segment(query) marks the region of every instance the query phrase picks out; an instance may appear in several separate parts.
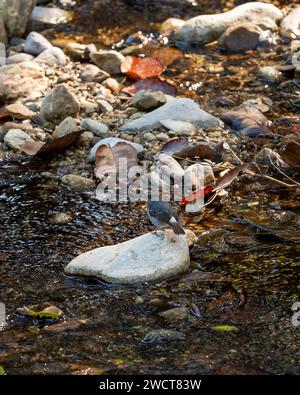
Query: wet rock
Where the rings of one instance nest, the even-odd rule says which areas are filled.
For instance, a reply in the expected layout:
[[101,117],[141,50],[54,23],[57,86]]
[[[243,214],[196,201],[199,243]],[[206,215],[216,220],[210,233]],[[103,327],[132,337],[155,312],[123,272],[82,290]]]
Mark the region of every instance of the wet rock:
[[101,69],[105,71],[110,74],[118,74],[122,73],[120,68],[122,63],[125,58],[122,54],[116,51],[112,50],[106,50],[104,51],[100,51],[92,52],[90,55],[91,60]]
[[161,106],[167,102],[166,96],[163,92],[157,91],[139,90],[132,99],[132,105],[136,107],[138,109],[142,111],[148,111],[153,110]]
[[113,111],[113,109],[112,105],[105,100],[101,99],[97,99],[96,102],[98,106],[99,111],[103,113],[108,113]]
[[13,0],[15,1],[7,0],[1,0],[0,5],[0,15],[2,16],[6,29],[7,33],[9,37],[15,36],[20,37],[25,33],[29,18],[32,12],[33,8],[35,4],[35,0]]
[[24,49],[25,52],[29,54],[37,56],[39,55],[46,50],[52,48],[52,44],[43,36],[40,34],[36,32],[30,32],[26,38]]
[[8,131],[4,137],[4,142],[11,148],[15,150],[20,150],[21,147],[26,143],[34,142],[33,141],[33,139],[26,133],[21,130],[17,129],[12,129]]
[[300,39],[300,7],[299,5],[291,11],[282,21],[280,27],[280,33],[282,36],[292,40],[295,39]]
[[6,61],[6,64],[10,64],[24,62],[30,61],[34,59],[34,56],[26,53],[18,53],[8,57]]
[[83,133],[82,133],[79,138],[79,144],[85,146],[89,146],[91,145],[94,138],[94,134],[91,132],[87,131]]
[[3,19],[1,15],[0,16],[0,42],[6,44],[7,44],[8,40],[7,39],[7,35]]
[[277,23],[283,18],[283,14],[278,8],[273,5],[260,2],[250,2],[239,6],[227,12],[221,14],[201,15],[191,19],[184,23],[175,33],[175,39],[180,41],[197,42],[200,44],[204,44],[218,39],[224,31],[234,24],[238,23],[251,22],[257,25],[261,25],[265,27],[274,29]]
[[124,284],[131,284],[150,281],[157,282],[173,277],[187,270],[190,264],[189,249],[188,244],[184,236],[177,238],[171,230],[157,233],[149,233],[119,244],[110,246],[100,247],[82,254],[71,261],[65,269],[65,274],[90,276],[98,278],[108,282]]
[[36,30],[40,31],[49,28],[54,27],[59,24],[64,24],[72,20],[73,15],[70,11],[66,11],[56,7],[52,7],[36,6],[34,8],[30,18],[30,26],[31,30]]
[[169,136],[167,134],[160,132],[162,133],[159,133],[156,137],[156,139],[163,142],[167,142],[169,140]]
[[80,121],[80,123],[81,127],[89,131],[93,132],[94,135],[101,137],[106,137],[108,134],[109,129],[108,126],[98,121],[89,118],[85,118]]
[[174,132],[176,135],[183,136],[191,136],[195,133],[196,129],[194,125],[192,123],[183,121],[178,121],[170,119],[166,119],[161,121],[161,124],[169,130]]
[[23,120],[25,119],[29,119],[35,114],[27,108],[27,107],[20,103],[15,103],[13,104],[8,105],[5,107],[5,111],[15,119]]
[[84,45],[86,44],[72,43],[68,43],[65,48],[65,52],[72,60],[77,61],[88,61],[90,58],[90,53],[95,52],[97,51],[96,47],[94,44]]
[[261,67],[258,72],[260,78],[268,82],[272,82],[273,83],[277,82],[281,82],[283,78],[283,76],[282,72],[277,70],[276,67],[272,66],[263,66],[265,67]]
[[189,318],[190,314],[189,315],[189,310],[185,307],[177,307],[159,313],[159,316],[163,318],[165,320],[169,322],[176,322],[186,320]]
[[218,41],[218,45],[223,48],[231,52],[238,53],[243,52],[249,50],[254,50],[258,45],[260,36],[262,29],[258,26],[252,23],[247,22],[231,26],[222,34]]
[[80,78],[84,81],[89,82],[98,82],[100,83],[109,77],[110,75],[95,65],[91,64],[86,64],[80,74]]
[[47,80],[45,77],[44,71],[41,66],[36,63],[32,62],[23,62],[19,63],[11,64],[0,67],[0,101],[8,102],[28,95],[33,92],[39,93],[44,91],[47,87]]
[[69,214],[65,213],[57,213],[51,217],[50,222],[53,224],[62,224],[69,223],[73,221],[73,216]]
[[79,130],[79,128],[77,124],[77,120],[76,119],[69,116],[70,117],[66,117],[56,128],[54,133],[53,134],[53,138],[56,139],[57,139],[71,133],[75,132]]
[[47,49],[34,59],[35,62],[50,65],[58,65],[62,66],[66,65],[67,61],[67,58],[64,53],[60,48],[56,47],[52,47],[52,48]]
[[162,126],[161,121],[170,119],[178,121],[187,121],[197,126],[210,128],[222,126],[222,122],[217,118],[202,110],[192,99],[172,99],[162,106],[155,110],[142,116],[142,117],[129,122],[122,126],[122,130],[131,133],[135,133],[141,131],[149,131]]
[[92,148],[88,156],[88,161],[93,162],[95,159],[95,155],[97,150],[100,145],[104,144],[108,145],[112,147],[118,143],[121,142],[125,142],[131,145],[139,154],[143,152],[145,148],[141,145],[127,140],[114,137],[109,137],[101,140],[96,143]]
[[91,189],[95,187],[95,183],[92,179],[88,179],[88,178],[73,174],[71,174],[63,176],[61,180],[63,184],[74,190]]
[[41,117],[43,121],[47,121],[52,124],[58,124],[62,121],[68,116],[77,117],[80,109],[80,106],[73,94],[69,92],[65,85],[59,84],[50,92],[47,95],[42,102],[40,112]]
[[146,334],[143,340],[143,342],[148,343],[159,343],[165,341],[173,341],[184,340],[185,338],[184,334],[178,331],[166,329],[159,329],[155,330],[152,330]]

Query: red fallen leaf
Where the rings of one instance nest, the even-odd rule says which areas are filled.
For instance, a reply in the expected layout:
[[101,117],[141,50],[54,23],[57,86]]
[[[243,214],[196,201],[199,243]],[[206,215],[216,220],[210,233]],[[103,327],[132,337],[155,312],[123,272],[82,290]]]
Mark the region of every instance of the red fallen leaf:
[[38,142],[27,143],[22,146],[21,151],[31,156],[39,155],[46,155],[57,152],[63,150],[74,143],[79,137],[82,131],[76,131],[78,132],[73,132],[54,140],[52,140],[46,143]]
[[178,49],[170,47],[162,47],[164,48],[159,48],[154,50],[152,54],[153,57],[159,60],[162,65],[168,66],[175,62],[176,60],[182,56],[182,52]]
[[126,56],[122,64],[121,65],[121,69],[122,73],[127,74],[130,78],[135,79],[145,79],[145,78],[157,76],[163,73],[166,67],[162,65],[159,60],[151,57],[141,58],[129,56]]
[[201,197],[207,197],[212,192],[214,188],[212,186],[208,186],[203,189],[205,190],[199,190],[195,192],[194,192],[187,196],[183,198],[181,202],[181,206],[185,207],[187,204],[191,203]]
[[165,81],[158,77],[151,77],[145,79],[139,80],[132,85],[129,86],[122,89],[123,92],[127,93],[132,96],[134,96],[139,90],[143,90],[162,91],[162,92],[171,96],[176,96],[177,94],[177,88],[173,85],[166,81]]

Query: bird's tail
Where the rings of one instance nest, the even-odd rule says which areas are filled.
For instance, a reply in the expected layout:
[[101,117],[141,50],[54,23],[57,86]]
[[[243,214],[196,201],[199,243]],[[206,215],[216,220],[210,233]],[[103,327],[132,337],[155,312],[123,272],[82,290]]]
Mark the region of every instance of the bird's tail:
[[173,230],[176,235],[185,234],[185,232],[181,225],[177,222],[173,222],[169,224],[171,225]]

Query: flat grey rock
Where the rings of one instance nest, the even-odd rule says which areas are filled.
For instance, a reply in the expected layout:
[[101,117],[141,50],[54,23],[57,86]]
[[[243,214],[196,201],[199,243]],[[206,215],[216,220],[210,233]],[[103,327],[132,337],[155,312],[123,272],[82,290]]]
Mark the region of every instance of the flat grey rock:
[[223,125],[221,121],[200,108],[197,103],[190,99],[183,98],[181,99],[174,99],[169,101],[164,105],[153,111],[144,115],[140,118],[130,121],[123,126],[120,130],[130,133],[134,133],[142,131],[149,131],[161,127],[161,121],[173,119],[172,120],[189,122],[196,126],[207,128],[219,127]]
[[190,265],[189,242],[185,236],[175,236],[172,230],[156,233],[149,233],[116,245],[100,247],[87,252],[80,255],[71,261],[65,268],[65,273],[71,275],[77,275],[95,277],[108,282],[123,284],[133,284],[145,282],[159,282],[176,276],[186,271]]

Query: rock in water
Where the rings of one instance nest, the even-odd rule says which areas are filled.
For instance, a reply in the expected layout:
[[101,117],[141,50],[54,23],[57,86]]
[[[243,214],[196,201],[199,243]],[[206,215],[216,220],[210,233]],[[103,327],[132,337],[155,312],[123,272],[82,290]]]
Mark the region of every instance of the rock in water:
[[34,7],[36,0],[0,0],[0,14],[2,17],[6,27],[7,32],[9,37],[15,36],[20,37],[25,33],[28,21]]
[[278,8],[273,5],[260,2],[250,2],[239,6],[227,12],[219,14],[203,15],[198,16],[189,20],[175,32],[175,39],[180,41],[195,42],[202,44],[208,43],[214,41],[219,38],[224,31],[234,24],[239,23],[249,22],[271,28],[275,28],[277,23],[283,18],[283,13]]
[[44,51],[47,49],[52,48],[52,44],[44,37],[40,34],[36,32],[30,32],[26,38],[24,49],[24,52],[35,56],[39,55]]
[[247,22],[242,24],[237,24],[230,27],[222,34],[218,41],[218,45],[223,48],[231,52],[237,53],[255,49],[258,45],[260,36],[262,29],[258,26],[252,23]]
[[44,71],[41,66],[36,63],[28,61],[29,62],[24,62],[6,65],[0,67],[0,101],[11,101],[19,98],[24,97],[32,93],[32,92],[37,93],[43,92],[47,87],[47,80],[45,77]]
[[42,120],[54,124],[58,125],[62,121],[68,116],[76,118],[80,109],[80,106],[73,94],[69,92],[65,85],[61,84],[57,85],[50,93],[49,92],[42,102],[40,112]]
[[30,26],[31,30],[36,30],[40,31],[49,28],[54,27],[59,24],[64,24],[71,21],[73,18],[72,12],[60,9],[61,8],[53,7],[35,6],[30,18]]
[[78,275],[95,277],[109,282],[123,284],[131,284],[145,282],[159,282],[173,277],[186,271],[190,265],[189,246],[188,242],[185,236],[175,236],[172,230],[168,230],[157,234],[149,233],[116,245],[101,247],[82,254],[71,261],[65,268],[65,273],[71,275]]
[[197,103],[190,99],[183,98],[181,99],[172,99],[162,106],[157,109],[142,116],[142,117],[129,122],[122,126],[122,130],[129,133],[133,133],[143,131],[149,131],[162,126],[161,121],[168,120],[184,121],[189,122],[196,126],[210,128],[218,127],[222,126],[222,122],[217,118],[202,110]]
[[284,37],[291,39],[300,39],[300,6],[298,6],[288,14],[282,21],[280,27],[280,34]]

